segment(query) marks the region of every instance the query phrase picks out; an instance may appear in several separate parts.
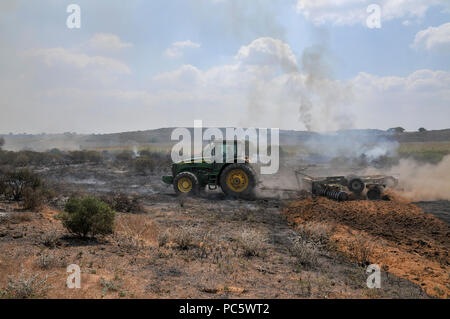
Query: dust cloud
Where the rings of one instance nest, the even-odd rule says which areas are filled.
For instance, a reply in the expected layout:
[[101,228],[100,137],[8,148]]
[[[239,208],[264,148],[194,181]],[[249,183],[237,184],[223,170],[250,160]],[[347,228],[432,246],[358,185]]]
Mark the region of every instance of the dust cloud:
[[401,159],[398,165],[392,167],[389,171],[383,173],[394,175],[398,175],[399,179],[399,184],[396,191],[409,200],[417,201],[450,200],[450,155],[448,155],[441,160],[443,161],[436,164],[428,164],[420,163],[414,160],[408,159]]
[[409,199],[417,201],[446,200],[450,200],[450,155],[447,155],[442,161],[435,165],[431,164],[421,164],[411,160],[401,160],[398,166],[392,168],[392,171],[396,171],[400,176],[400,183],[399,185],[403,195]]

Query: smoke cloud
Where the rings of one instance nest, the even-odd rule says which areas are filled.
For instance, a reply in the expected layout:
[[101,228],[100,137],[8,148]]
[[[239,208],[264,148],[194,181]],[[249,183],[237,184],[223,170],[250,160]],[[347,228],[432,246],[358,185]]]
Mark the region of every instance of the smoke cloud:
[[299,103],[300,121],[303,123],[308,131],[323,132],[327,132],[355,128],[353,115],[349,110],[354,101],[354,96],[351,83],[333,79],[336,61],[329,44],[329,32],[324,29],[318,28],[313,31],[316,44],[304,49],[301,58],[301,72],[304,78],[304,88],[300,93]]
[[[359,161],[374,165],[379,158],[386,157],[395,157],[397,154],[397,149],[399,144],[391,135],[381,131],[373,130],[351,130],[347,131],[341,131],[334,133],[327,133],[311,135],[306,142],[305,145],[310,153],[315,154],[320,154],[328,159],[339,158],[355,159]],[[348,164],[351,165],[350,161]]]

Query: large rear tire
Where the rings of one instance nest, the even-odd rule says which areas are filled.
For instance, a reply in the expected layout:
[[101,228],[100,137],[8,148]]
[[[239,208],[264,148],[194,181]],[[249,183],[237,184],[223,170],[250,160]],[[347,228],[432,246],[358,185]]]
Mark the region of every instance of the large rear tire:
[[197,195],[199,192],[199,183],[198,179],[195,174],[194,174],[190,172],[181,172],[174,178],[173,185],[175,191],[177,195]]
[[362,193],[365,187],[365,185],[363,181],[359,178],[354,178],[354,177],[350,179],[349,178],[348,185],[349,186],[347,186],[350,191],[358,194]]
[[371,187],[367,192],[367,198],[370,200],[377,200],[381,199],[382,192],[380,188],[377,186],[375,187]]
[[246,199],[251,198],[254,194],[254,189],[256,185],[256,174],[252,168],[249,165],[236,163],[228,166],[223,170],[220,176],[220,185],[222,190],[225,194],[234,198],[242,198]]

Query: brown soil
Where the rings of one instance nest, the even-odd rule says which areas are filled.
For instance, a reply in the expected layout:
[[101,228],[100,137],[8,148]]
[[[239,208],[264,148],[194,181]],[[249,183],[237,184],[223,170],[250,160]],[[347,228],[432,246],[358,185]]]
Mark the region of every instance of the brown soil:
[[[309,197],[294,203],[283,212],[292,225],[300,225],[306,222],[316,222],[331,225],[333,230],[331,238],[337,250],[357,261],[378,264],[391,273],[420,285],[429,295],[448,298],[450,293],[449,265],[450,229],[446,223],[429,214],[424,213],[421,208],[391,193],[392,201],[358,201],[338,202],[323,198]],[[361,260],[361,251],[365,254],[365,260]]]

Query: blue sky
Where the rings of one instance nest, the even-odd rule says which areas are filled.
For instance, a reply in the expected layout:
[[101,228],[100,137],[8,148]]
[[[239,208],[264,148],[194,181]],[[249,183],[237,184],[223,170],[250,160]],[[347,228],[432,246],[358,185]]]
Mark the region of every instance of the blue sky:
[[[0,88],[4,94],[0,107],[7,115],[0,118],[0,132],[111,132],[155,128],[163,126],[192,126],[194,119],[204,119],[205,125],[230,126],[256,126],[319,130],[355,128],[386,128],[399,125],[413,131],[422,126],[436,129],[449,127],[450,110],[450,24],[450,5],[445,1],[413,0],[407,4],[392,0],[379,1],[382,11],[380,29],[369,29],[365,23],[367,5],[377,1],[342,0],[339,5],[332,1],[325,1],[319,6],[310,0],[257,0],[253,1],[217,0],[118,1],[114,0],[59,1],[55,0],[35,1],[6,0],[0,7],[0,66],[4,71],[0,77]],[[68,29],[66,8],[73,2],[81,7],[81,29]],[[305,69],[303,61],[313,45],[321,47],[316,64]]]

